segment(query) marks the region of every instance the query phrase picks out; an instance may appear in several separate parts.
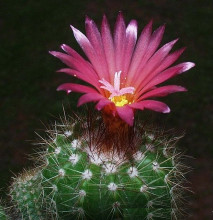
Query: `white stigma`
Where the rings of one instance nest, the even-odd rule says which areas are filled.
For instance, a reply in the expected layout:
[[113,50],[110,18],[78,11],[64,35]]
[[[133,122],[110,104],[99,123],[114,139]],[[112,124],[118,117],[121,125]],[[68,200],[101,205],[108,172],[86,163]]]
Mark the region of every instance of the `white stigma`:
[[122,71],[117,71],[119,72],[115,72],[114,81],[114,86],[107,81],[103,78],[103,79],[98,81],[102,84],[104,85],[99,87],[102,88],[110,92],[111,94],[109,98],[110,99],[111,99],[115,96],[121,96],[125,94],[129,94],[127,93],[133,94],[135,90],[135,88],[133,87],[127,87],[120,89],[121,80],[120,79]]
[[79,155],[77,154],[73,154],[69,157],[69,161],[73,164],[71,165],[76,165],[79,160]]
[[134,178],[134,177],[138,176],[138,171],[136,167],[130,167],[127,172],[129,174],[130,178]]
[[122,71],[118,71],[120,72],[116,72],[114,78],[114,86],[115,90],[119,91],[120,89],[120,76]]
[[92,172],[88,169],[84,171],[82,175],[82,179],[90,180],[92,177]]
[[117,186],[116,184],[112,182],[112,184],[111,182],[108,186],[108,189],[111,191],[116,191],[118,187]]

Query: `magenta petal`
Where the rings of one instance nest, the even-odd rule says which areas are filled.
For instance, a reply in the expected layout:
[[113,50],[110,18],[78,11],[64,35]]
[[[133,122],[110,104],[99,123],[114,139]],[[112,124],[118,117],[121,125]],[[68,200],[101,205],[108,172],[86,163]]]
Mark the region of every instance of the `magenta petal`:
[[87,61],[80,59],[76,59],[76,58],[66,54],[60,52],[50,51],[49,53],[61,60],[64,63],[71,68],[83,73],[90,76],[92,78],[97,78],[97,75],[90,63],[87,62]]
[[[155,31],[154,32],[151,37],[150,41],[142,60],[141,60],[140,64],[137,69],[132,80],[132,82],[138,82],[138,79],[141,78],[141,73],[143,73],[143,69],[149,59],[154,53],[158,47],[161,41],[165,30],[165,26],[161,26]],[[137,88],[138,87],[138,83],[136,83],[135,87]]]
[[77,59],[82,61],[83,62],[88,62],[86,60],[73,49],[67,45],[66,44],[62,44],[61,47],[63,50],[71,56]]
[[107,105],[111,104],[115,104],[113,103],[108,99],[102,99],[97,103],[96,108],[96,109],[100,111],[102,109]]
[[128,71],[132,56],[135,46],[137,38],[137,22],[136,20],[132,20],[127,27],[126,32],[126,40],[124,53],[123,64],[123,72],[122,77],[125,78],[126,78]]
[[184,51],[187,48],[183,48],[181,49],[180,49],[172,53],[165,57],[165,58],[159,66],[154,70],[155,74],[154,74],[155,76],[157,72],[158,73],[164,70],[175,62],[180,56]]
[[159,101],[151,100],[145,100],[143,101],[134,103],[129,106],[132,108],[142,110],[147,109],[155,111],[164,113],[168,113],[170,112],[170,108],[164,103]]
[[191,62],[184,62],[186,63],[182,63],[175,66],[171,67],[159,74],[153,79],[137,94],[137,98],[142,94],[146,92],[148,90],[154,86],[159,84],[173,77],[186,71],[195,66],[195,64]]
[[77,29],[72,26],[71,27],[72,29],[75,37],[77,41],[91,62],[93,64],[94,68],[99,76],[99,78],[103,78],[104,76],[104,74],[102,74],[102,70],[101,65],[98,58],[96,53],[93,47],[87,37]]
[[78,107],[86,103],[91,102],[95,102],[100,100],[104,98],[103,96],[97,93],[88,93],[83,95],[79,98],[78,103],[77,107],[78,105]]
[[94,93],[98,92],[94,89],[90,87],[78,84],[70,83],[66,83],[61,85],[57,88],[57,91],[59,91],[63,90],[69,92],[67,93],[72,92],[87,93]]
[[142,32],[140,36],[136,45],[136,46],[132,59],[128,74],[127,83],[127,84],[131,84],[132,80],[137,69],[143,57],[146,52],[150,38],[152,30],[152,21],[150,21],[145,27]]
[[149,79],[153,78],[153,77],[155,73],[155,68],[157,68],[160,64],[162,60],[166,57],[174,45],[177,41],[179,39],[176,39],[166,44],[157,51],[149,60],[146,65],[143,69],[143,73],[140,78],[141,79],[137,81],[135,85],[135,86],[137,90],[137,86],[139,90],[146,85],[147,81],[149,81]]
[[83,80],[83,81],[87,82],[92,85],[98,90],[100,91],[100,85],[97,78],[96,77],[92,77],[87,75],[75,70],[68,68],[64,68],[57,71],[58,72],[62,72],[78,78],[79,79]]
[[146,93],[139,98],[138,101],[146,99],[152,97],[160,97],[167,96],[169,94],[177,92],[182,92],[187,91],[187,89],[181,86],[173,85],[167,85],[169,86],[165,86],[158,88],[154,89]]
[[115,60],[114,45],[110,29],[106,16],[104,14],[101,27],[101,33],[103,44],[104,49],[107,63],[108,64],[108,68],[110,76],[110,80],[111,84],[113,82],[115,71],[116,73]]
[[49,53],[59,59],[68,66],[73,66],[70,64],[72,64],[71,60],[71,56],[68,55],[60,52],[53,51],[49,51]]
[[187,62],[179,64],[176,66],[180,66],[183,67],[179,70],[178,74],[180,74],[187,71],[195,66],[195,63],[191,62]]
[[126,26],[124,20],[123,15],[120,11],[119,13],[116,22],[114,33],[114,41],[115,53],[116,67],[116,71],[118,71],[122,70],[123,65],[122,61],[123,61],[124,50],[124,46],[126,42]]
[[104,79],[109,80],[108,66],[107,66],[105,54],[102,41],[101,35],[94,21],[87,16],[86,19],[85,23],[86,27],[86,32],[87,36],[95,51],[97,55],[97,59],[99,63],[99,71],[103,73],[103,78],[106,78]]
[[144,85],[140,85],[140,87],[142,87],[146,85],[148,83],[158,74],[174,63],[184,51],[186,49],[184,48],[181,49],[176,51],[172,53],[165,57],[165,58],[158,66],[158,67],[153,70],[142,83]]
[[134,112],[132,108],[130,108],[127,104],[126,106],[120,107],[116,107],[117,112],[120,118],[125,121],[125,122],[131,126],[133,126],[134,118]]

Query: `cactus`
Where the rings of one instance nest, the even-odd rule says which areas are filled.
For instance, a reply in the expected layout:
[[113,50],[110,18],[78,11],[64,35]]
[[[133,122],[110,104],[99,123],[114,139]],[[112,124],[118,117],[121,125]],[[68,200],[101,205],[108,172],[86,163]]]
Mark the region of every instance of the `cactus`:
[[0,220],[9,220],[9,218],[7,214],[4,206],[0,204]]
[[[135,152],[130,157],[122,152],[110,151],[103,152],[98,149],[102,142],[100,128],[92,131],[92,137],[88,135],[90,131],[79,135],[79,130],[75,133],[75,129],[69,132],[54,128],[54,134],[49,141],[45,141],[47,149],[42,157],[45,164],[41,170],[42,179],[41,183],[45,201],[45,210],[49,213],[54,214],[54,219],[148,219],[170,219],[173,217],[177,219],[180,197],[178,188],[181,187],[181,169],[182,165],[179,161],[179,154],[176,153],[174,146],[175,139],[169,139],[158,134],[154,134],[144,131],[140,134],[133,134],[141,142],[136,142],[134,148]],[[84,129],[88,131],[87,124]],[[65,128],[67,125],[59,126]]]
[[10,188],[10,196],[12,201],[14,213],[13,212],[13,217],[23,219],[35,220],[39,220],[43,219],[42,208],[43,194],[42,192],[43,190],[41,186],[41,176],[40,172],[35,169],[31,169],[33,170],[25,171],[20,175],[16,178],[14,178],[14,180]]
[[100,33],[94,21],[86,16],[86,36],[77,29],[71,26],[76,39],[88,58],[88,62],[71,48],[63,43],[62,48],[65,53],[50,51],[52,55],[63,61],[68,67],[60,70],[89,84],[85,85],[70,83],[66,83],[59,86],[57,90],[63,90],[68,93],[73,92],[83,93],[78,102],[78,106],[91,102],[97,102],[96,109],[101,112],[101,117],[89,117],[74,121],[68,121],[65,115],[65,122],[58,126],[48,133],[49,139],[43,139],[45,146],[34,160],[37,168],[24,172],[19,176],[15,178],[10,189],[10,195],[13,206],[13,219],[33,220],[84,219],[123,219],[128,220],[133,219],[148,220],[179,219],[181,211],[184,176],[184,166],[180,159],[180,155],[176,150],[175,144],[178,139],[170,137],[164,133],[150,129],[135,120],[135,111],[147,109],[168,114],[171,110],[166,104],[151,98],[166,96],[171,93],[187,91],[183,87],[174,85],[160,86],[166,80],[190,69],[196,65],[190,61],[175,66],[171,66],[185,50],[183,48],[170,54],[170,51],[177,40],[172,41],[157,49],[161,41],[164,32],[165,26],[160,27],[152,34],[152,21],[145,27],[137,42],[137,23],[134,19],[126,26],[121,11],[117,18],[113,39],[106,16],[103,19]]
[[[175,144],[178,138],[172,138],[159,132],[155,132],[142,126],[129,131],[127,136],[121,142],[121,137],[116,139],[116,135],[110,142],[104,123],[99,119],[93,119],[86,124],[84,119],[79,122],[67,121],[61,125],[55,125],[53,129],[48,131],[48,139],[42,138],[45,146],[43,150],[38,152],[38,157],[33,159],[38,162],[36,169],[25,171],[22,174],[15,178],[10,188],[10,195],[13,205],[13,219],[33,220],[60,219],[139,219],[143,220],[160,219],[177,219],[180,212],[181,196],[183,176],[183,166],[179,159],[181,155],[176,152]],[[129,142],[126,147],[130,148],[132,153],[121,151],[113,145],[114,151],[104,150],[103,145],[107,143],[111,143],[123,144]]]

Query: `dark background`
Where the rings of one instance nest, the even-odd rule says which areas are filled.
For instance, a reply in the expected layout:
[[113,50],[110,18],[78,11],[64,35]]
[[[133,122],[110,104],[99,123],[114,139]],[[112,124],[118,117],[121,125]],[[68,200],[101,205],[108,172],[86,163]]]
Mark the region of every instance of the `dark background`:
[[65,43],[71,45],[75,50],[80,51],[69,27],[70,23],[84,32],[84,19],[86,14],[93,18],[99,25],[104,12],[107,15],[111,24],[114,24],[118,11],[123,10],[127,22],[132,18],[138,19],[140,31],[148,21],[153,18],[155,28],[166,22],[166,29],[163,44],[180,36],[176,49],[187,45],[187,49],[179,61],[192,61],[196,63],[196,67],[181,76],[171,80],[171,84],[178,84],[187,87],[189,91],[185,93],[174,94],[163,99],[172,109],[170,115],[157,114],[153,113],[154,117],[158,123],[170,128],[175,128],[180,131],[185,131],[186,135],[179,144],[186,153],[194,158],[187,161],[193,170],[188,176],[194,194],[190,202],[190,216],[186,219],[197,220],[204,220],[213,219],[213,137],[212,133],[213,111],[213,70],[212,66],[213,52],[213,0],[186,0],[182,1],[176,0],[140,0],[136,1],[130,0],[97,0],[93,1],[81,0],[0,0],[0,137],[0,186],[3,198],[11,177],[25,167],[29,167],[30,163],[26,156],[36,149],[29,140],[36,140],[35,130],[43,129],[44,125],[55,119],[52,115],[57,116],[62,113],[62,102],[65,106],[70,105],[72,110],[77,111],[76,104],[78,95],[72,94],[68,97],[62,92],[56,92],[56,87],[63,82],[68,82],[69,77],[54,72],[64,65],[48,54],[48,50],[59,50],[60,44]]

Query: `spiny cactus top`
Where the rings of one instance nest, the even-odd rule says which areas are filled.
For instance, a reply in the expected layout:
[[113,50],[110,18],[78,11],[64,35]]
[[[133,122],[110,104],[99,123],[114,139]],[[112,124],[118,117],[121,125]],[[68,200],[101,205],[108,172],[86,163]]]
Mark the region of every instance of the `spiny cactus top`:
[[152,20],[144,29],[137,40],[137,21],[132,19],[126,27],[122,13],[119,13],[116,22],[113,36],[112,36],[106,16],[103,16],[101,30],[99,31],[94,21],[86,16],[86,36],[77,29],[71,26],[76,40],[90,61],[87,61],[71,48],[64,44],[61,47],[66,53],[51,51],[50,53],[64,62],[68,67],[58,71],[63,72],[87,82],[89,86],[82,85],[71,83],[66,83],[59,86],[57,90],[65,90],[68,94],[72,91],[81,93],[85,93],[78,101],[79,106],[85,103],[92,102],[97,102],[96,109],[101,110],[105,113],[118,117],[130,125],[133,125],[135,109],[143,110],[148,109],[160,112],[166,113],[170,112],[169,106],[159,101],[152,100],[153,97],[161,97],[176,92],[186,91],[186,89],[180,86],[172,85],[158,87],[156,86],[171,78],[188,70],[195,65],[191,62],[186,62],[170,67],[179,57],[183,53],[184,48],[178,50],[174,52],[169,53],[175,43],[178,39],[172,41],[166,44],[159,49],[158,48],[161,42],[165,28],[164,24],[152,33]]

